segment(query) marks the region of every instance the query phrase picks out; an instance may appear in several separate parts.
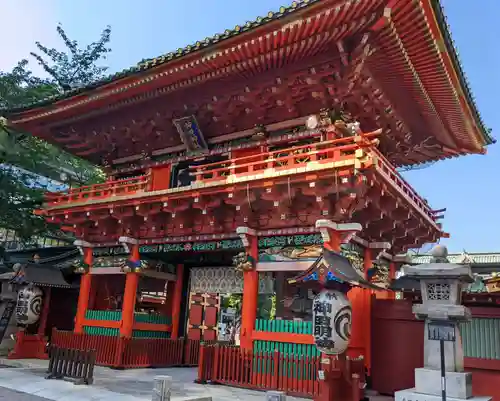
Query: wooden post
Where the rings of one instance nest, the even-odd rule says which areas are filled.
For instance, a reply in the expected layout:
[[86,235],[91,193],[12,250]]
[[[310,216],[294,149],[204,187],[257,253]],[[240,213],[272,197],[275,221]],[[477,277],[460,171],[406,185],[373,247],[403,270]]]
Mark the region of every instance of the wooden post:
[[91,287],[92,276],[90,271],[93,260],[92,248],[90,244],[86,244],[87,246],[83,247],[83,258],[84,264],[88,265],[88,271],[82,274],[80,285],[79,295],[78,300],[74,331],[76,333],[83,333],[83,326],[87,309],[89,303]]
[[[256,321],[258,302],[259,276],[255,268],[243,272],[243,294],[241,320],[240,343],[240,347],[245,350],[252,350],[253,346],[252,336]],[[258,239],[255,231],[247,227],[238,227],[237,232],[241,237],[247,253],[251,257],[257,262],[258,258]]]
[[[335,387],[336,381],[333,372],[333,367],[336,363],[334,356],[329,355],[322,353],[321,356],[321,369],[324,373],[324,380],[320,380],[320,394],[314,399],[318,401],[329,401],[334,399],[335,392],[336,388]],[[326,228],[326,233],[322,231],[323,243],[323,247],[339,254],[341,250],[341,235],[339,231],[330,228]]]
[[[346,356],[347,352],[343,352],[345,353],[334,356],[323,354],[321,356],[321,369],[324,373],[324,380],[320,380],[319,394],[315,397],[315,401],[330,401],[335,399],[339,399],[340,391],[344,389],[345,381],[341,380],[346,368]],[[325,220],[318,220],[315,227],[319,229],[323,239],[323,244],[324,248],[337,253],[341,253],[341,246],[342,242],[349,242],[353,234],[361,230],[360,224],[337,224],[331,221]]]
[[[361,310],[353,311],[353,315],[358,312],[361,316],[362,326],[361,332],[363,333],[364,357],[365,365],[368,371],[370,371],[371,365],[371,313],[372,291],[368,289],[361,289],[362,293],[362,306]],[[363,264],[365,276],[366,279],[368,270],[373,267],[373,261],[372,250],[368,247],[364,249],[364,262]]]
[[[178,264],[176,271],[176,280],[173,294],[172,305],[172,316],[171,314],[172,322],[172,326],[171,339],[177,339],[179,334],[180,319],[182,299],[183,278],[184,272],[184,267],[182,264]],[[167,294],[167,296],[171,296]]]
[[[125,287],[122,308],[122,320],[120,330],[120,337],[131,338],[132,336],[134,321],[135,307],[137,291],[139,280],[139,274],[136,272],[128,272],[126,275]],[[139,251],[139,244],[134,244],[131,246],[130,261],[135,262],[140,260]]]
[[42,339],[45,335],[45,331],[47,326],[47,321],[50,308],[51,291],[51,287],[46,287],[45,290],[43,307],[40,319],[38,330],[38,335],[42,337]]
[[[396,263],[392,261],[391,261],[389,265],[389,282],[393,282],[391,281],[394,280],[396,275]],[[393,291],[388,291],[388,299],[390,299],[394,300],[395,298],[396,293]]]

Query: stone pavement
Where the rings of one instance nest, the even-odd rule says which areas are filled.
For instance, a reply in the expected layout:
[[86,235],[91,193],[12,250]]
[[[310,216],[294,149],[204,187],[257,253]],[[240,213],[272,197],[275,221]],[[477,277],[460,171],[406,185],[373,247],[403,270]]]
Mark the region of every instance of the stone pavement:
[[[0,359],[0,386],[8,389],[21,391],[51,400],[85,401],[152,401],[153,380],[155,376],[163,375],[172,376],[172,401],[183,401],[200,397],[212,397],[212,401],[265,401],[265,392],[254,391],[219,385],[201,385],[193,383],[196,377],[196,368],[174,368],[117,370],[101,367],[96,367],[94,373],[94,384],[90,386],[76,386],[71,383],[59,380],[45,380],[45,376],[48,362],[39,360],[12,360]],[[370,401],[392,401],[392,397],[370,396]],[[44,401],[43,399],[31,398],[12,398],[13,401]],[[306,401],[306,399],[287,396],[287,401]],[[6,364],[11,368],[1,368]],[[11,398],[4,398],[10,401]]]
[[[172,401],[186,400],[198,397],[207,397],[211,396],[213,401],[264,401],[265,393],[226,386],[204,385],[195,384],[196,368],[131,369],[125,370],[115,370],[97,366],[94,372],[94,384],[90,386],[77,386],[65,381],[44,379],[48,362],[39,360],[0,360],[0,365],[9,365],[13,368],[0,368],[0,387],[22,391],[52,400],[67,400],[78,401],[82,400],[103,401],[151,401],[154,377],[160,375],[167,375],[172,377]],[[305,401],[305,399],[293,397],[287,397],[287,401]]]
[[24,393],[13,390],[11,390],[0,387],[0,401],[48,401],[48,399],[34,395]]

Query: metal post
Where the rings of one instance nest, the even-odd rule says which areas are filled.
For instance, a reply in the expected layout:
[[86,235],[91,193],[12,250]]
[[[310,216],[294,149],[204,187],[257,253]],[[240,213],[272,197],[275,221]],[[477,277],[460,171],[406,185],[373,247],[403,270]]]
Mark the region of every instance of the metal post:
[[442,397],[442,401],[446,401],[446,379],[445,362],[445,358],[444,341],[445,341],[442,337],[440,340],[440,353],[441,373],[441,385]]

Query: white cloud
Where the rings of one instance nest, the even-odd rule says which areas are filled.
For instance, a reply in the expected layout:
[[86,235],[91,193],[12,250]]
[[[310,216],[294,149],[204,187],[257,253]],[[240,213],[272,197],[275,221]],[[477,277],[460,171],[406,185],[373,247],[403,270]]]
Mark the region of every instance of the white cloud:
[[[1,19],[0,28],[0,70],[5,71],[9,70],[16,65],[18,61],[24,58],[30,58],[29,53],[36,50],[35,42],[39,41],[45,45],[51,47],[55,46],[58,41],[58,36],[55,29],[57,25],[57,15],[53,0],[0,0],[0,15]],[[42,70],[35,61],[30,60],[30,68],[39,76]]]

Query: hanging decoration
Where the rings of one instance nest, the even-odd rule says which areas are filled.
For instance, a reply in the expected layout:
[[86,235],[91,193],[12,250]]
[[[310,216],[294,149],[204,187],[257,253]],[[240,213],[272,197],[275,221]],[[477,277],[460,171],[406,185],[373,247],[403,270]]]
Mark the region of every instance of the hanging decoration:
[[335,355],[341,354],[347,350],[351,335],[352,314],[352,310],[350,302],[342,292],[328,289],[324,289],[313,299],[313,334],[316,347],[322,352],[326,354]]
[[40,317],[43,299],[43,293],[40,288],[33,286],[26,286],[19,291],[17,301],[16,310],[15,312],[16,320],[19,324],[27,326],[36,323]]
[[147,263],[145,261],[139,260],[127,260],[123,266],[121,266],[121,271],[127,273],[131,272],[138,273],[145,269],[147,267]]
[[255,270],[256,266],[256,262],[255,258],[250,255],[246,252],[240,252],[234,257],[233,258],[233,263],[236,269],[242,271],[250,271]]

